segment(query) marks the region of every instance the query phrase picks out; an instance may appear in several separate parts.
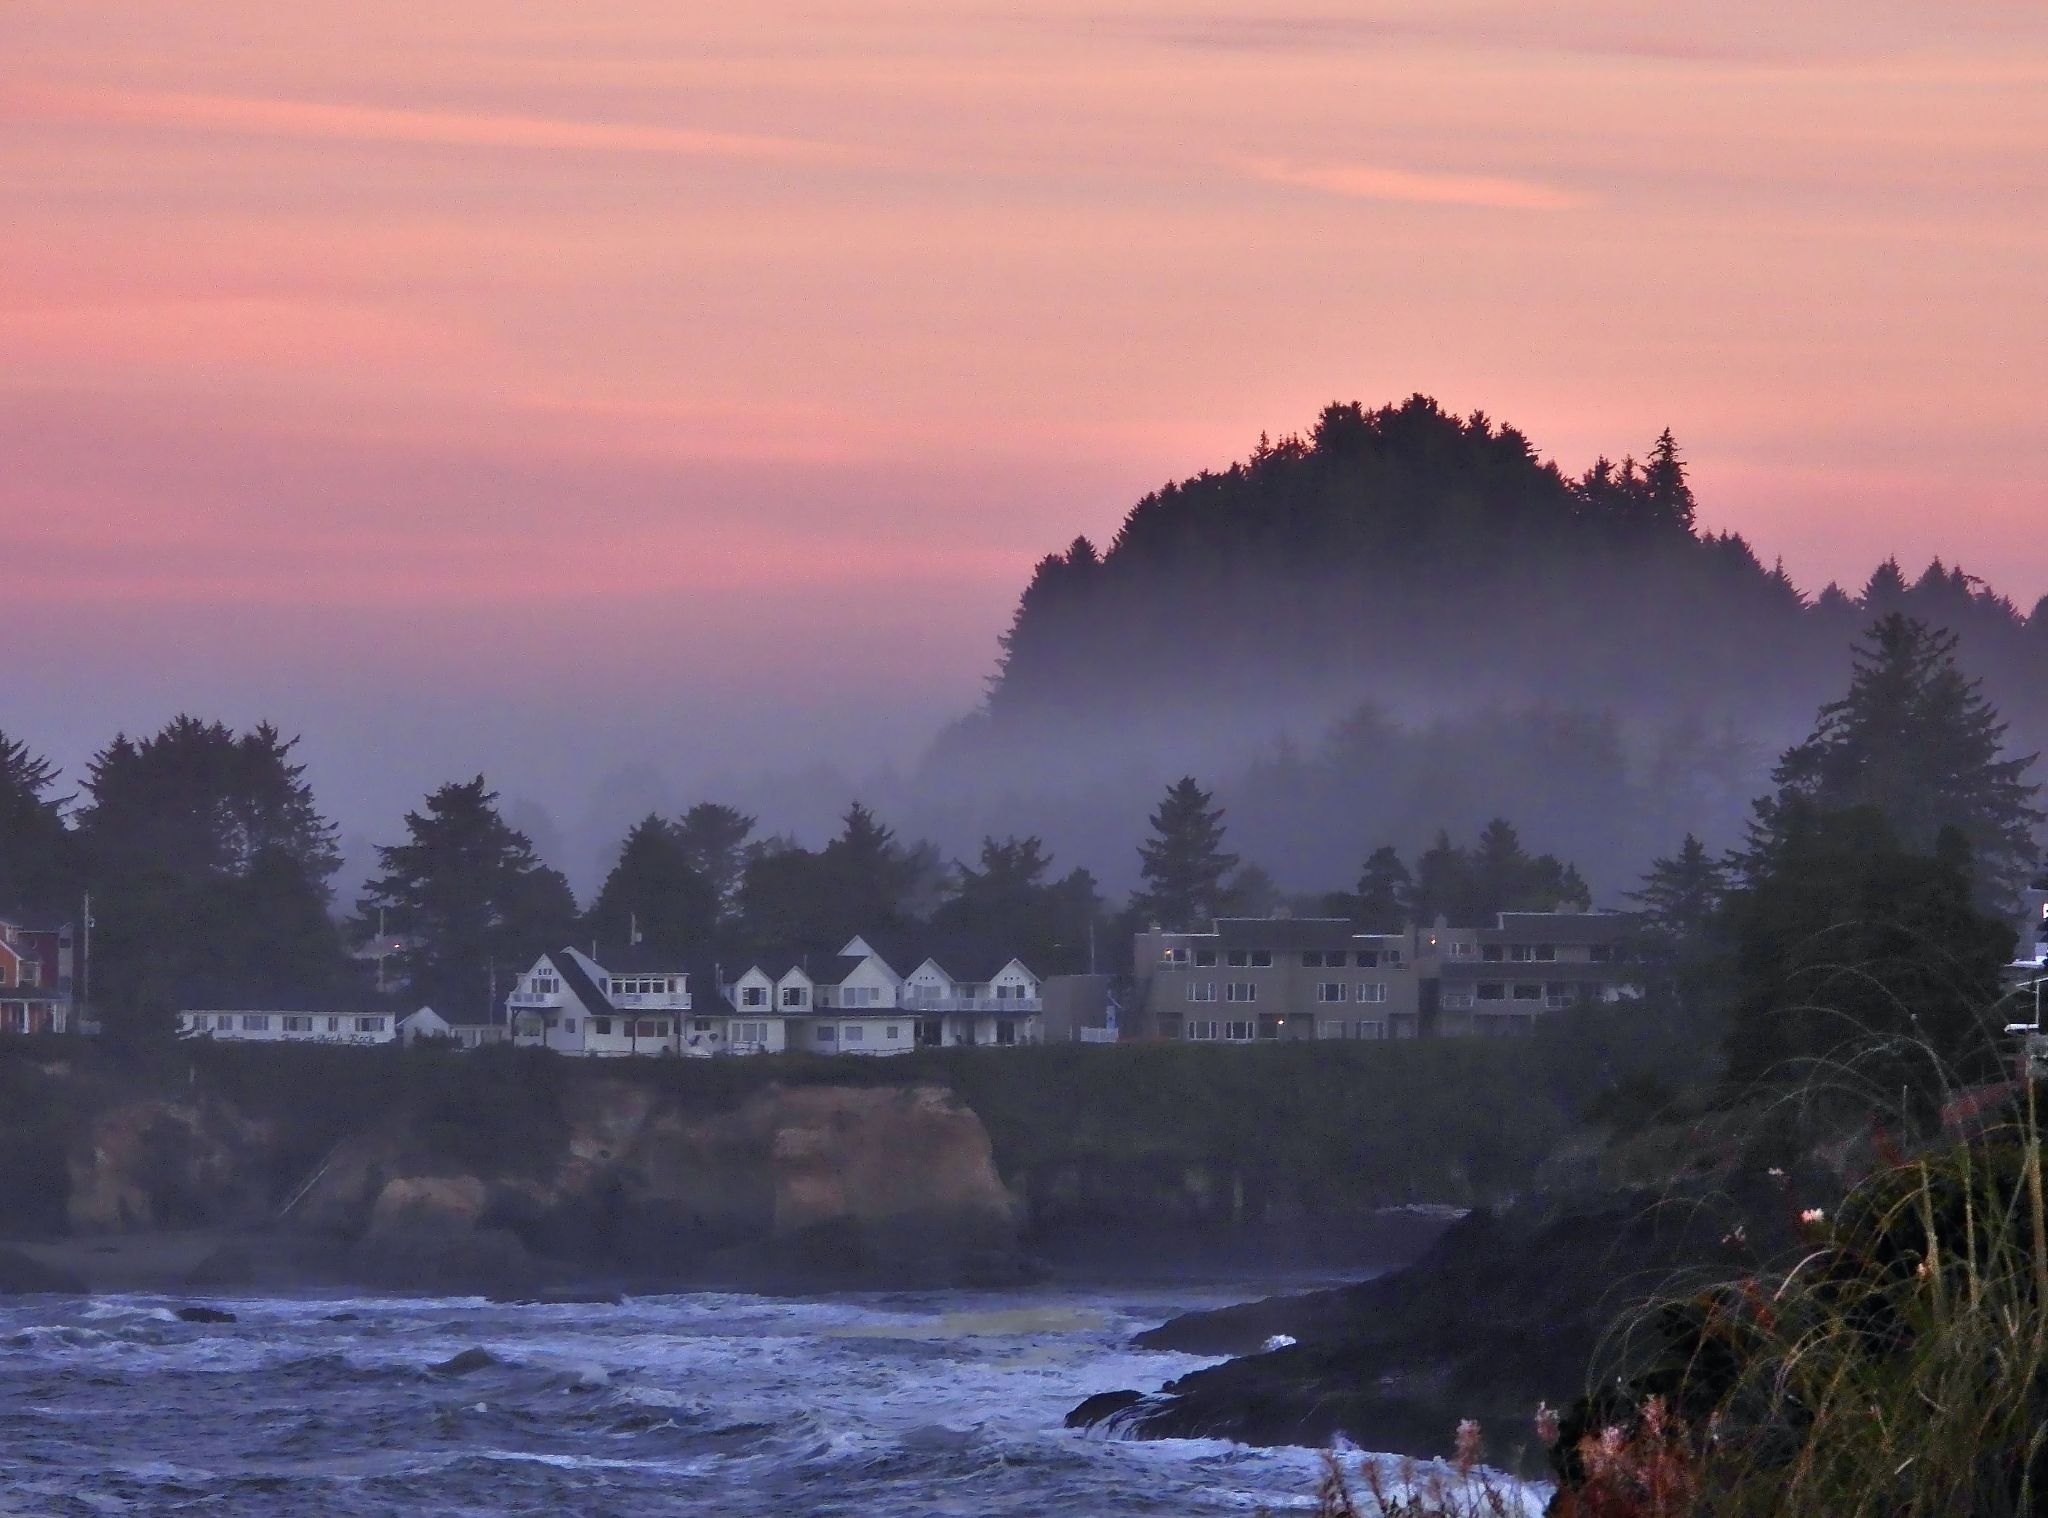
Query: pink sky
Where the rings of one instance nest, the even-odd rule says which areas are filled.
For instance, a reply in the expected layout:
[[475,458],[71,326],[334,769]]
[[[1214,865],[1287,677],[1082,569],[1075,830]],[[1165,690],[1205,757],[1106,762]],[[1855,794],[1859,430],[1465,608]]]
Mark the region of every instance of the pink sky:
[[[1306,425],[1323,401],[1425,392],[1515,422],[1569,469],[1677,429],[1711,524],[1737,527],[1808,585],[1862,576],[1881,553],[1959,560],[2027,604],[2048,589],[2048,10],[2032,3],[1738,0],[1711,8],[1508,0],[1161,4],[1068,0],[728,5],[372,0],[347,5],[15,0],[0,10],[0,507],[10,568],[0,619],[13,685],[0,724],[75,762],[85,745],[192,705],[304,727],[316,756],[360,755],[386,693],[419,759],[396,792],[499,759],[508,691],[590,717],[630,706],[633,730],[681,772],[763,745],[805,761],[858,726],[875,757],[901,756],[972,699],[1030,562],[1080,531],[1105,536],[1140,491]],[[559,759],[522,777],[538,789],[571,772]]]

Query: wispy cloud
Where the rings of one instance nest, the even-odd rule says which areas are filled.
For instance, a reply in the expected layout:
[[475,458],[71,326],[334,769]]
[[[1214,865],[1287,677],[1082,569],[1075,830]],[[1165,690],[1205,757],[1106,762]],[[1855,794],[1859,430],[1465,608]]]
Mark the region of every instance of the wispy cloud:
[[1529,211],[1564,211],[1591,204],[1590,197],[1536,182],[1502,177],[1419,172],[1352,163],[1306,162],[1274,157],[1235,156],[1226,160],[1228,167],[1260,181],[1346,198]]
[[762,161],[840,163],[873,157],[859,148],[809,139],[703,130],[639,123],[579,121],[521,115],[392,108],[262,97],[194,93],[99,90],[25,89],[0,92],[0,119],[60,119],[259,137],[515,150],[583,152]]

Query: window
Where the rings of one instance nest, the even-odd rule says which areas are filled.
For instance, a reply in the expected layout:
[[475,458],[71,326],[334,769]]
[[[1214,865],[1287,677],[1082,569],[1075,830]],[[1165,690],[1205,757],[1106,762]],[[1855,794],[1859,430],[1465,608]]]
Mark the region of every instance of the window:
[[1252,950],[1250,957],[1251,967],[1270,968],[1274,962],[1272,952],[1268,950]]
[[1519,1001],[1532,1001],[1542,999],[1542,988],[1539,984],[1531,983],[1516,983],[1513,990],[1513,999]]
[[1250,963],[1250,955],[1248,950],[1237,949],[1227,951],[1226,958],[1227,964],[1232,967],[1248,967]]
[[341,1019],[337,1016],[329,1016],[326,1021],[326,1031],[330,1033],[335,1033],[339,1032]]
[[1323,982],[1318,984],[1316,994],[1317,1001],[1323,1003],[1340,1003],[1347,1000],[1347,986],[1340,982]]
[[1506,987],[1500,982],[1483,982],[1476,985],[1476,998],[1481,1001],[1497,1001],[1506,999]]
[[1381,961],[1383,950],[1360,950],[1356,956],[1356,965],[1361,968],[1376,968]]
[[564,1018],[562,1028],[565,1033],[572,1034],[576,1032],[577,1028],[577,1023],[575,1018]]
[[1534,958],[1540,962],[1552,962],[1556,960],[1557,950],[1555,944],[1540,944],[1535,947]]
[[1204,1041],[1214,1041],[1218,1035],[1218,1024],[1213,1021],[1188,1021],[1185,1026],[1184,1037],[1189,1040]]
[[805,988],[800,986],[784,987],[781,994],[781,1004],[785,1007],[803,1007],[806,1003],[806,995]]
[[385,1019],[380,1016],[375,1017],[360,1017],[356,1019],[358,1033],[378,1033],[384,1031],[385,1025]]
[[1440,1006],[1446,1010],[1467,1010],[1472,1007],[1474,1000],[1473,994],[1470,990],[1446,991],[1441,994]]
[[592,1036],[611,1036],[611,1019],[603,1017],[588,1018],[587,1031]]
[[1216,982],[1191,982],[1188,986],[1188,994],[1187,999],[1191,1002],[1201,1002],[1214,1003],[1217,998]]
[[1491,963],[1501,962],[1504,958],[1502,946],[1495,944],[1482,945],[1481,956],[1483,961]]
[[738,1041],[748,1043],[767,1043],[767,1024],[763,1022],[745,1022],[738,1025]]
[[1356,1000],[1362,1003],[1385,1003],[1387,988],[1384,983],[1360,983],[1356,989]]
[[898,1041],[900,1036],[899,1025],[887,1025],[885,1037],[887,1041]]
[[1360,1021],[1357,1025],[1357,1038],[1364,1040],[1372,1040],[1383,1039],[1386,1035],[1386,1024],[1380,1021]]
[[1217,951],[1213,949],[1195,949],[1194,954],[1194,964],[1198,967],[1214,967],[1217,962]]
[[862,1042],[864,1038],[864,1028],[858,1025],[848,1026],[844,1031],[844,1040],[848,1042]]
[[1172,966],[1185,966],[1189,961],[1189,950],[1184,947],[1167,947],[1162,952],[1161,960],[1162,964]]
[[747,986],[742,989],[741,1002],[742,1007],[764,1007],[767,1003],[767,991],[765,987],[755,986]]
[[815,1029],[815,1039],[820,1043],[832,1042],[836,1041],[836,1029],[829,1025],[821,1025]]
[[668,1035],[669,1027],[667,1021],[643,1021],[637,1024],[636,1035],[641,1038],[665,1039]]
[[1475,947],[1472,943],[1460,940],[1451,942],[1446,945],[1448,956],[1452,958],[1469,959],[1473,957]]
[[287,1032],[312,1032],[313,1018],[305,1016],[288,1015],[281,1018],[281,1030]]
[[1008,983],[999,983],[995,988],[997,1000],[1010,1000],[1016,993],[1016,988]]
[[1555,1010],[1566,1008],[1574,1004],[1578,998],[1574,986],[1557,984],[1548,986],[1545,993],[1545,1004],[1548,1009]]
[[1226,985],[1225,1001],[1236,1003],[1251,1003],[1257,1000],[1257,983],[1241,982],[1231,982]]
[[[1301,961],[1304,968],[1319,968],[1324,966],[1324,951],[1307,950],[1302,952]],[[1341,954],[1336,962],[1342,964]]]
[[704,1018],[693,1019],[693,1030],[700,1033],[709,1033],[712,1028],[711,1020]]
[[244,1015],[241,1020],[241,1026],[246,1031],[268,1031],[270,1023],[269,1016],[264,1014]]
[[1323,1039],[1343,1039],[1349,1036],[1348,1024],[1340,1020],[1330,1020],[1319,1023],[1318,1036]]
[[1249,1042],[1255,1040],[1255,1025],[1250,1022],[1228,1022],[1223,1025],[1223,1038],[1228,1041],[1240,1041]]

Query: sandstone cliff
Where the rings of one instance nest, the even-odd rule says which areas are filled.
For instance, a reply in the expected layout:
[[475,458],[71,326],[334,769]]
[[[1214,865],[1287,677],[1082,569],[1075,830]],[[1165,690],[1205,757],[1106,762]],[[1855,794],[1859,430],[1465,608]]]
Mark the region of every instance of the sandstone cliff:
[[456,1172],[415,1127],[403,1123],[359,1135],[345,1143],[284,1217],[291,1230],[333,1238],[371,1281],[472,1279],[508,1289],[556,1264],[630,1275],[749,1286],[949,1284],[1016,1273],[1017,1206],[996,1173],[988,1138],[978,1119],[942,1087],[767,1087],[734,1109],[704,1114],[641,1084],[595,1078],[575,1084],[566,1101],[566,1140],[551,1157],[513,1156],[495,1173]]

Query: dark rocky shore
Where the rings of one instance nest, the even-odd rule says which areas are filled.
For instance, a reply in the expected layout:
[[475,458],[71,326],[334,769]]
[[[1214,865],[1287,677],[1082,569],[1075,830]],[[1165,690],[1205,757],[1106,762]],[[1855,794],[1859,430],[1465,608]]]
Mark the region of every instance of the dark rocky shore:
[[1562,1201],[1538,1199],[1498,1214],[1480,1209],[1453,1226],[1414,1264],[1360,1284],[1182,1316],[1138,1337],[1139,1347],[1236,1357],[1154,1389],[1122,1388],[1090,1395],[1067,1421],[1143,1438],[1215,1437],[1253,1444],[1327,1446],[1341,1436],[1365,1448],[1424,1456],[1444,1453],[1461,1418],[1479,1418],[1497,1460],[1534,1443],[1530,1419],[1539,1401],[1562,1407],[1587,1390],[1588,1365],[1621,1365],[1628,1347],[1614,1332],[1631,1310],[1707,1276],[1722,1275],[1789,1241],[1792,1231],[1785,1183],[1762,1176],[1710,1190],[1701,1186],[1618,1191]]

